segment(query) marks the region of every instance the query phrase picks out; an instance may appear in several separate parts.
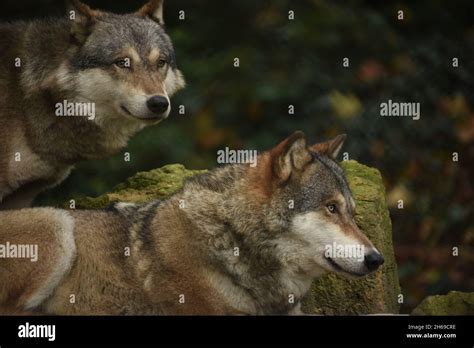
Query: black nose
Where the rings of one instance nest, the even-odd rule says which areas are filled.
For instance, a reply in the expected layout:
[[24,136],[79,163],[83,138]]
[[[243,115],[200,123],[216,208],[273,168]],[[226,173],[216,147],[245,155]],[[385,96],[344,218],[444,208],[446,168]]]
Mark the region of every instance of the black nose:
[[384,260],[383,255],[376,251],[371,251],[369,254],[365,255],[365,257],[364,262],[369,271],[373,271],[375,270],[384,263]]
[[169,102],[167,98],[162,96],[153,96],[147,100],[147,106],[150,111],[156,114],[160,114],[165,112],[168,108],[169,106]]

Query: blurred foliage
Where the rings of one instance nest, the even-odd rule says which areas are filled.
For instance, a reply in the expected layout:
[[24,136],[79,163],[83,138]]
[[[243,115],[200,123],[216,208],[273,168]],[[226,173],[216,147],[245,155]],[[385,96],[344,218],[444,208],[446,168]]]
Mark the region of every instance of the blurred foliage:
[[[216,166],[216,151],[224,147],[267,149],[297,129],[303,129],[314,142],[341,133],[349,134],[345,149],[351,158],[380,169],[385,179],[391,211],[402,288],[405,298],[403,310],[407,312],[429,294],[445,293],[450,290],[474,291],[474,185],[474,100],[473,95],[474,43],[474,4],[471,0],[383,1],[278,0],[270,1],[201,1],[167,0],[165,6],[165,20],[177,51],[178,63],[188,82],[187,88],[173,99],[174,110],[170,118],[160,125],[142,132],[131,141],[127,149],[132,155],[131,163],[124,162],[120,154],[110,159],[80,164],[65,183],[42,196],[38,203],[59,205],[72,197],[104,193],[134,173],[177,162],[189,168],[210,168]],[[6,0],[0,6],[2,19],[27,19],[62,13],[64,9],[62,1],[44,0],[24,1]],[[421,119],[379,117],[380,103],[388,100],[421,103]],[[142,2],[126,0],[90,0],[90,5],[116,12],[129,12],[139,7]],[[177,108],[182,103],[186,108],[186,115],[178,115]],[[177,19],[179,10],[185,10],[185,21]],[[288,115],[288,105],[295,105],[295,115]],[[404,10],[404,21],[397,20],[398,10]],[[350,67],[343,67],[343,57],[350,58]],[[459,247],[459,256],[452,257],[452,247]],[[234,57],[240,58],[240,68],[233,67]],[[452,67],[453,56],[459,58],[459,67]],[[453,151],[459,153],[459,162],[452,162]],[[398,199],[404,199],[404,209],[397,209]],[[288,20],[289,10],[294,10],[295,20]]]

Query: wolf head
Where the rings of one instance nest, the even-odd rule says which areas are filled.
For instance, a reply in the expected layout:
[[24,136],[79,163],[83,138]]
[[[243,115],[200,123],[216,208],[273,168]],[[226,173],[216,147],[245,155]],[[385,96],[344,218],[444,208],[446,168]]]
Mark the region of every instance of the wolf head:
[[303,132],[296,132],[270,151],[260,155],[258,168],[249,169],[253,174],[253,193],[259,192],[254,199],[265,201],[266,211],[264,218],[268,231],[275,231],[275,247],[280,253],[280,259],[285,261],[300,273],[315,276],[328,271],[348,276],[363,276],[377,269],[383,262],[383,257],[357,226],[354,219],[355,204],[345,176],[342,169],[335,160],[345,140],[345,135],[340,135],[329,141],[308,146]]
[[102,117],[133,120],[144,124],[157,122],[167,117],[170,112],[170,96],[183,87],[185,83],[182,75],[177,66],[172,42],[164,29],[162,0],[152,0],[136,12],[131,14],[120,15],[94,10],[79,1],[72,1],[68,15],[71,22],[71,38],[74,54],[69,54],[69,71],[57,80],[63,80],[66,89],[71,87],[71,76],[73,76],[74,98],[95,103],[98,116],[97,122],[103,122]]

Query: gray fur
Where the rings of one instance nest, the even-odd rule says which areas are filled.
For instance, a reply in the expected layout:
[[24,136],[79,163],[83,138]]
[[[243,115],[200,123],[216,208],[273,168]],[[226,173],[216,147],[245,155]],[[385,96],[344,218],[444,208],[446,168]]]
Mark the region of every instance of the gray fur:
[[[138,104],[137,100],[143,96],[162,95],[167,98],[184,86],[184,81],[177,67],[173,46],[163,27],[153,18],[136,14],[117,15],[93,10],[94,19],[87,19],[78,11],[78,21],[72,21],[68,17],[7,24],[0,24],[0,119],[0,209],[28,206],[37,193],[48,187],[56,185],[66,178],[75,163],[83,160],[104,158],[122,150],[131,136],[146,126],[156,124],[168,115],[157,118],[141,115],[142,109],[146,109],[145,102]],[[56,117],[55,105],[65,100],[72,102],[90,102],[96,104],[96,118],[92,121],[84,117]],[[140,59],[129,72],[119,71],[114,63],[124,50],[136,51]],[[134,101],[132,106],[140,110],[138,117],[134,112],[126,114],[119,106],[124,96]],[[153,49],[158,49],[160,59],[165,59],[168,65],[160,69],[148,59]],[[97,92],[85,84],[91,78],[97,79]],[[14,159],[15,153],[21,153],[23,163],[17,163]],[[19,189],[27,184],[33,188],[19,193]],[[15,67],[16,58],[21,59],[21,67]],[[89,8],[79,3],[83,11]],[[133,103],[127,99],[124,103]]]
[[[61,211],[74,219],[74,234],[77,252],[71,271],[56,288],[51,297],[38,308],[39,312],[57,314],[297,314],[301,300],[309,290],[312,280],[328,271],[359,276],[370,273],[359,266],[350,268],[351,262],[339,261],[333,266],[319,254],[327,243],[346,241],[363,244],[371,251],[376,249],[354,223],[350,194],[344,174],[334,159],[322,152],[311,153],[298,134],[289,138],[273,149],[260,155],[256,169],[246,165],[227,165],[187,180],[181,190],[165,200],[138,204],[117,202],[104,211]],[[7,223],[6,227],[0,226],[0,236],[11,241],[18,235],[31,234],[38,224],[16,228],[20,221],[47,221],[49,217],[40,208],[0,214]],[[46,224],[38,235],[39,251],[47,247],[55,251],[56,241]],[[9,299],[8,307],[21,307],[8,288],[0,296],[0,310],[3,298]],[[342,203],[337,217],[330,214],[325,204],[335,199]],[[286,160],[289,154],[300,161],[297,168]],[[72,293],[77,294],[77,302],[71,306],[67,297]],[[32,295],[18,294],[20,299],[34,297],[34,291],[27,289]],[[310,223],[301,223],[300,217],[312,216]],[[295,206],[291,209],[288,205],[288,200],[294,200]],[[278,175],[289,171],[290,175],[282,178]],[[6,271],[16,267],[13,260]],[[126,248],[130,249],[130,255],[123,255]],[[180,295],[185,297],[185,302],[179,302]],[[43,273],[49,270],[37,265]]]

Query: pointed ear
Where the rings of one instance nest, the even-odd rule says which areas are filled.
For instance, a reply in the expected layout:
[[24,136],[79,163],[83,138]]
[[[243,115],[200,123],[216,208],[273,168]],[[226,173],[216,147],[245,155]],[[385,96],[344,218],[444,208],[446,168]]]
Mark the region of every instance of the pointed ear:
[[164,0],[150,0],[150,1],[137,11],[137,15],[141,16],[142,17],[148,17],[156,21],[159,25],[164,25],[163,12],[163,4]]
[[273,169],[274,174],[282,181],[286,181],[292,173],[303,169],[307,163],[311,161],[312,157],[309,150],[308,150],[304,133],[300,131],[297,131],[283,141],[270,151],[272,159]]
[[87,5],[83,3],[78,0],[68,0],[68,17],[72,22],[71,30],[71,34],[75,40],[79,43],[83,43],[91,32],[93,26],[96,22],[101,13],[97,10],[93,10]]
[[342,148],[343,145],[346,138],[346,134],[341,134],[328,141],[320,143],[318,143],[310,147],[310,150],[322,154],[326,155],[334,159],[336,159],[337,156]]

